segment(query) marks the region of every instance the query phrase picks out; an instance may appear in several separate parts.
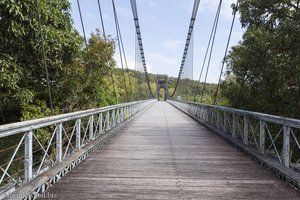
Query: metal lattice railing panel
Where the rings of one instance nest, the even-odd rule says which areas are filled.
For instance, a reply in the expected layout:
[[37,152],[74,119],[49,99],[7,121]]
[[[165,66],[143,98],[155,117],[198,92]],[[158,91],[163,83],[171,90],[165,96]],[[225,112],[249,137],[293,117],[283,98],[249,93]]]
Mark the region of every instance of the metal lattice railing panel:
[[48,170],[54,165],[62,161],[66,158],[71,155],[77,150],[88,144],[107,132],[153,102],[153,100],[140,101],[105,107],[100,109],[95,109],[66,114],[45,118],[4,125],[0,126],[0,189],[7,187],[16,188],[38,176]]
[[247,145],[249,145],[255,148],[263,154],[267,155],[275,159],[285,167],[300,170],[300,120],[287,118],[260,113],[234,109],[225,107],[188,102],[178,101],[170,101],[172,104],[196,117],[205,123],[223,132],[223,134],[229,135],[233,138]]

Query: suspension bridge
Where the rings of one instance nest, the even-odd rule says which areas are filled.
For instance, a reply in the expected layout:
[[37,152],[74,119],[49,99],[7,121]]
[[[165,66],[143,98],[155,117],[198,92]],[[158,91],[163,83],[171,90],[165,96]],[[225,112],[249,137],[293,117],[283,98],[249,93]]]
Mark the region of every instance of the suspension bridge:
[[[0,127],[0,140],[5,142],[12,138],[18,138],[18,143],[6,149],[0,149],[0,156],[9,151],[13,152],[8,161],[0,166],[0,199],[300,199],[300,157],[296,152],[300,152],[299,136],[300,120],[207,104],[183,101],[173,98],[180,84],[180,80],[184,73],[190,46],[193,40],[193,31],[200,0],[195,0],[194,3],[183,54],[174,91],[169,93],[167,78],[158,80],[155,92],[151,90],[138,15],[136,0],[130,0],[131,4],[139,54],[148,87],[150,99],[130,102],[32,120],[2,125]],[[207,48],[199,80],[204,73],[206,83],[222,2],[220,0]],[[124,75],[128,69],[123,42],[114,1],[112,1],[121,63]],[[235,8],[225,53],[227,55],[232,29],[236,14]],[[164,101],[157,101],[161,87],[165,90]],[[105,33],[100,1],[98,2],[104,36]],[[39,137],[37,133],[49,133],[50,137],[46,139]],[[219,83],[223,72],[224,61],[220,73]],[[214,96],[214,105],[218,96],[217,90]],[[77,0],[79,11],[81,18],[80,1]],[[126,93],[129,89],[124,80]],[[51,103],[51,91],[48,87],[50,101]],[[82,27],[84,31],[84,24],[81,17]],[[86,37],[84,32],[85,42],[88,48]],[[205,91],[205,83],[201,91]],[[205,72],[206,59],[208,64]]]

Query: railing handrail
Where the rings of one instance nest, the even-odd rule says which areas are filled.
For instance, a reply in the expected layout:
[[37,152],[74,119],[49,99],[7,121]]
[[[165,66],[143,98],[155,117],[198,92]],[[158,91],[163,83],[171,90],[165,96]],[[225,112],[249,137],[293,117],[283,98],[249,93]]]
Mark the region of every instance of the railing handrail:
[[68,113],[41,118],[30,120],[0,125],[0,138],[6,137],[9,136],[28,131],[39,128],[45,127],[54,124],[61,123],[67,121],[84,117],[111,110],[121,107],[129,105],[133,105],[138,103],[142,103],[148,100],[140,100],[142,101],[137,101],[126,103],[109,106],[104,107],[100,108],[92,109],[87,110]]
[[240,149],[251,155],[251,158],[255,159],[270,171],[272,171],[278,175],[279,173],[283,180],[288,180],[289,184],[296,188],[300,188],[299,170],[300,158],[299,154],[295,153],[300,151],[300,143],[299,136],[300,120],[296,119],[281,117],[273,115],[230,108],[221,106],[211,105],[185,101],[171,100],[168,102],[188,114],[193,118],[200,122],[232,143]]
[[257,112],[250,111],[232,108],[222,106],[212,105],[194,102],[186,101],[182,101],[171,99],[174,101],[183,102],[181,103],[186,103],[208,107],[219,109],[219,110],[229,112],[236,114],[254,118],[263,120],[268,122],[275,123],[282,125],[284,125],[296,128],[300,128],[300,120],[298,119],[283,117],[269,114]]

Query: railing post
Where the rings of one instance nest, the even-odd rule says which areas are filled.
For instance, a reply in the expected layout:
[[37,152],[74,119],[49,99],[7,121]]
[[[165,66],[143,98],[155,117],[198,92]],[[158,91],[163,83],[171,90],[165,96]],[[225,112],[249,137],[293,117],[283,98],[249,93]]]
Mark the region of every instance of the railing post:
[[89,140],[92,141],[94,140],[94,129],[93,131],[94,127],[93,129],[94,121],[94,116],[92,116],[94,115],[90,116],[89,121],[90,119],[89,128]]
[[62,123],[60,123],[57,125],[56,136],[56,161],[59,162],[62,160]]
[[25,133],[25,160],[24,164],[25,172],[25,182],[29,182],[32,178],[32,166],[33,158],[32,151],[32,147],[33,131],[29,131]]
[[249,127],[248,119],[245,115],[244,118],[244,129],[243,133],[244,137],[242,138],[244,139],[243,142],[244,144],[248,144],[248,136],[249,130],[248,125]]
[[224,117],[223,122],[224,120],[223,125],[223,132],[226,133],[227,131],[227,114],[225,110],[224,112]]
[[132,108],[133,106],[132,110],[133,108],[133,112],[131,113],[136,114],[137,106],[138,105],[133,105]]
[[124,120],[124,107],[121,107],[120,110],[120,122],[123,122]]
[[129,111],[129,119],[132,115],[132,105],[128,106],[130,108],[128,109]]
[[201,118],[204,122],[205,118],[205,111],[203,106],[201,106],[200,109],[200,120]]
[[81,119],[79,119],[81,118],[77,119],[76,124],[76,148],[79,149],[81,148]]
[[209,108],[207,108],[207,123],[210,124],[211,122],[211,113]]
[[110,115],[109,111],[107,111],[106,116],[106,131],[110,130]]
[[196,117],[197,113],[197,106],[195,105],[193,105],[193,115],[195,115]]
[[102,134],[103,132],[103,115],[101,112],[99,115],[99,133]]
[[260,151],[263,153],[265,153],[265,122],[261,120],[260,121],[260,138],[259,142],[260,140],[259,145]]
[[215,113],[215,111],[212,107],[211,110],[211,116],[210,121],[211,119],[210,123],[213,127],[214,123]]
[[113,110],[112,113],[112,127],[115,127],[116,125],[116,110]]
[[124,109],[124,119],[128,119],[129,112],[128,111],[128,106],[125,106]]
[[204,115],[203,113],[204,113],[203,107],[201,106],[199,106],[199,118],[202,120],[204,120],[204,116],[203,118]]
[[232,117],[232,137],[235,138],[236,138],[236,116],[233,112]]
[[119,108],[117,109],[116,110],[116,119],[117,117],[116,121],[118,125],[121,121],[121,120],[120,116],[121,118],[120,113],[120,108]]
[[283,146],[282,157],[283,165],[288,168],[289,168],[290,156],[290,127],[284,126],[283,129]]
[[220,124],[220,112],[217,108],[216,110],[217,118],[217,128],[219,129],[221,127]]

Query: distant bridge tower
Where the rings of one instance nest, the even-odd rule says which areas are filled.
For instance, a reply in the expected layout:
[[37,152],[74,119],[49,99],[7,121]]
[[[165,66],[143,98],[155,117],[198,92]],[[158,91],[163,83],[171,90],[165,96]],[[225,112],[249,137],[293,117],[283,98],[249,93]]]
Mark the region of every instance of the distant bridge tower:
[[187,56],[186,56],[184,65],[182,74],[181,78],[184,79],[186,79],[187,78],[192,80],[193,78],[193,59],[194,43],[194,38],[193,34],[192,34],[189,47],[188,50]]
[[166,101],[166,99],[170,97],[168,87],[167,76],[164,76],[166,77],[162,80],[158,78],[158,77],[157,75],[156,86],[156,90],[158,101],[160,98],[160,90],[163,89],[164,91],[164,101]]

